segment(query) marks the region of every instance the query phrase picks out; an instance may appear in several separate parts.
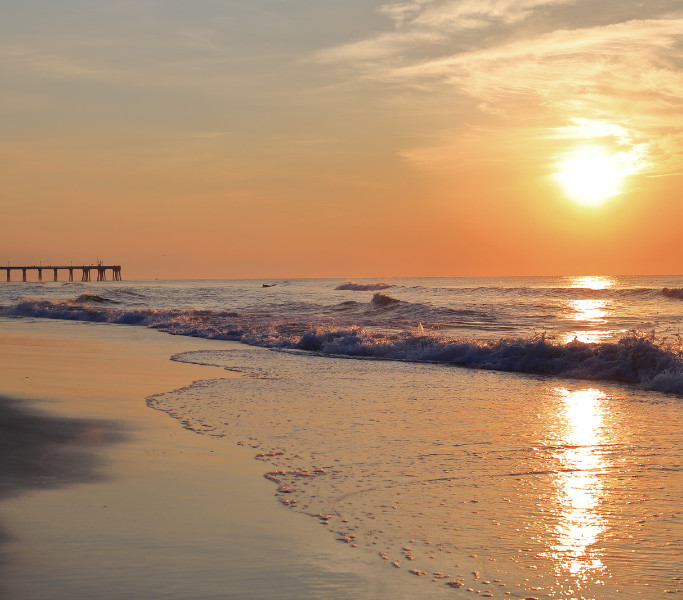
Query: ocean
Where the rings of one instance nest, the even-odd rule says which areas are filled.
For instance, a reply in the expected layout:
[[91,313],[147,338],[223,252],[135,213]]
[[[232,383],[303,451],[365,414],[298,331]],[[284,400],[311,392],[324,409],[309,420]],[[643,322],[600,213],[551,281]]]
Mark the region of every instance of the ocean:
[[[61,319],[153,328],[168,334],[206,338],[206,350],[179,353],[172,360],[220,366],[244,377],[203,381],[146,399],[149,406],[167,413],[189,431],[252,448],[277,501],[289,510],[307,514],[352,551],[372,554],[379,568],[395,569],[396,577],[417,577],[448,595],[474,593],[497,598],[648,598],[683,591],[683,435],[683,339],[683,277],[593,277],[334,279],[0,284],[0,317],[19,319]],[[230,350],[212,348],[211,339],[237,341]]]

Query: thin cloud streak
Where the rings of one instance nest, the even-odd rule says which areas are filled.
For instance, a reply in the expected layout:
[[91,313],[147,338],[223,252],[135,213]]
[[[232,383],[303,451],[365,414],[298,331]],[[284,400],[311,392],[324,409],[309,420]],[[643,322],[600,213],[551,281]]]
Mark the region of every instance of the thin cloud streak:
[[409,25],[440,29],[449,33],[464,29],[482,29],[496,23],[512,24],[528,18],[538,8],[574,3],[574,0],[464,0],[441,2],[434,0],[414,0],[410,2],[394,2],[383,6],[380,10],[394,20],[398,28]]
[[532,15],[535,9],[564,4],[570,4],[575,0],[462,0],[442,2],[435,0],[415,0],[407,2],[393,2],[380,7],[379,12],[387,15],[395,23],[395,31],[383,33],[371,38],[320,51],[316,55],[316,61],[333,63],[348,60],[369,60],[387,58],[418,48],[420,44],[438,44],[453,40],[454,36],[464,30],[482,30],[498,24],[510,25],[523,20]]
[[[483,48],[473,48],[431,59],[419,58],[397,50],[391,56],[387,51],[389,44],[382,36],[364,42],[324,51],[318,55],[318,61],[354,67],[360,78],[429,90],[443,94],[443,86],[455,93],[464,93],[479,101],[479,110],[508,122],[529,123],[529,131],[539,129],[531,123],[544,119],[557,122],[557,130],[547,135],[574,139],[611,138],[632,160],[633,171],[670,171],[680,169],[683,87],[682,63],[683,17],[635,20],[595,27],[553,30],[530,39],[518,39]],[[482,11],[510,24],[540,4],[539,2],[484,2]],[[395,48],[406,48],[415,41],[414,32],[409,29],[390,33]],[[423,9],[419,15],[411,14],[410,21],[393,16],[401,25],[420,22],[419,30],[425,33]],[[466,16],[474,2],[448,3]],[[436,19],[433,31],[437,35],[442,34],[441,22]],[[411,7],[428,5],[420,1],[411,3]]]

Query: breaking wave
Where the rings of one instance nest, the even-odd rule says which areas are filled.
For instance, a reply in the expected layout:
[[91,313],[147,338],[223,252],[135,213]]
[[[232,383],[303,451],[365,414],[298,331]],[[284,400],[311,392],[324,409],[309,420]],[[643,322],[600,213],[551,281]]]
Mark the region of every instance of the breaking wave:
[[393,287],[392,285],[380,282],[369,284],[365,284],[357,283],[350,281],[348,281],[336,287],[335,290],[341,290],[364,291],[372,291],[388,289],[388,288]]
[[[492,341],[457,338],[417,330],[393,332],[369,331],[362,327],[276,319],[271,316],[203,310],[158,310],[152,309],[126,310],[88,304],[84,306],[73,303],[26,299],[13,306],[0,309],[0,314],[145,326],[175,335],[238,341],[246,344],[268,348],[361,358],[437,363],[473,368],[566,377],[590,380],[608,380],[638,385],[644,389],[683,394],[683,356],[679,346],[641,334],[632,334],[614,342],[585,343],[577,340],[567,343],[554,342],[543,335],[499,339]],[[371,301],[380,307],[395,306],[399,301],[378,292]]]
[[374,306],[379,307],[386,307],[398,305],[402,302],[389,296],[378,292],[373,295],[371,302]]
[[560,376],[591,380],[608,380],[640,385],[646,389],[683,394],[683,358],[680,351],[663,342],[638,334],[623,338],[617,342],[585,343],[577,340],[564,344],[551,342],[543,335],[526,338],[509,338],[493,341],[482,341],[467,339],[455,339],[433,334],[412,333],[386,334],[378,332],[368,333],[361,328],[342,331],[320,329],[305,333],[295,345],[295,349],[338,355],[419,362],[442,363],[481,369]]
[[668,297],[676,298],[679,299],[683,299],[683,288],[675,288],[671,289],[667,288],[663,288],[662,290],[662,294]]

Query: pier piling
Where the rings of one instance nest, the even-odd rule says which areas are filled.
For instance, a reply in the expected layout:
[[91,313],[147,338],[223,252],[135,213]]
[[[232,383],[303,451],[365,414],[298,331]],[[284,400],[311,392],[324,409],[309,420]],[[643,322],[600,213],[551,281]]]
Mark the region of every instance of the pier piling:
[[107,281],[107,270],[112,270],[112,281],[122,281],[120,265],[105,265],[101,262],[96,265],[68,266],[10,266],[2,267],[6,272],[6,281],[11,283],[11,270],[22,270],[22,281],[27,283],[27,270],[33,270],[37,271],[37,278],[38,282],[43,282],[43,269],[52,269],[53,273],[53,281],[58,282],[58,270],[67,270],[69,274],[68,281],[73,283],[74,279],[74,269],[81,270],[82,274],[81,279],[82,282],[91,282],[91,269],[97,269],[97,281]]

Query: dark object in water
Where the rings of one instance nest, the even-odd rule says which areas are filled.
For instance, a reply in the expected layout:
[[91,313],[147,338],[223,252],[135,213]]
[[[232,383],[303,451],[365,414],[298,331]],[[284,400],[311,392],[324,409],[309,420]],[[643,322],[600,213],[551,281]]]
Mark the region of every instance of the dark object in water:
[[266,288],[273,287],[277,284],[264,284],[266,283],[262,284],[262,288]]
[[78,296],[74,301],[74,302],[78,304],[97,303],[111,303],[116,301],[105,298],[95,294],[85,293]]

